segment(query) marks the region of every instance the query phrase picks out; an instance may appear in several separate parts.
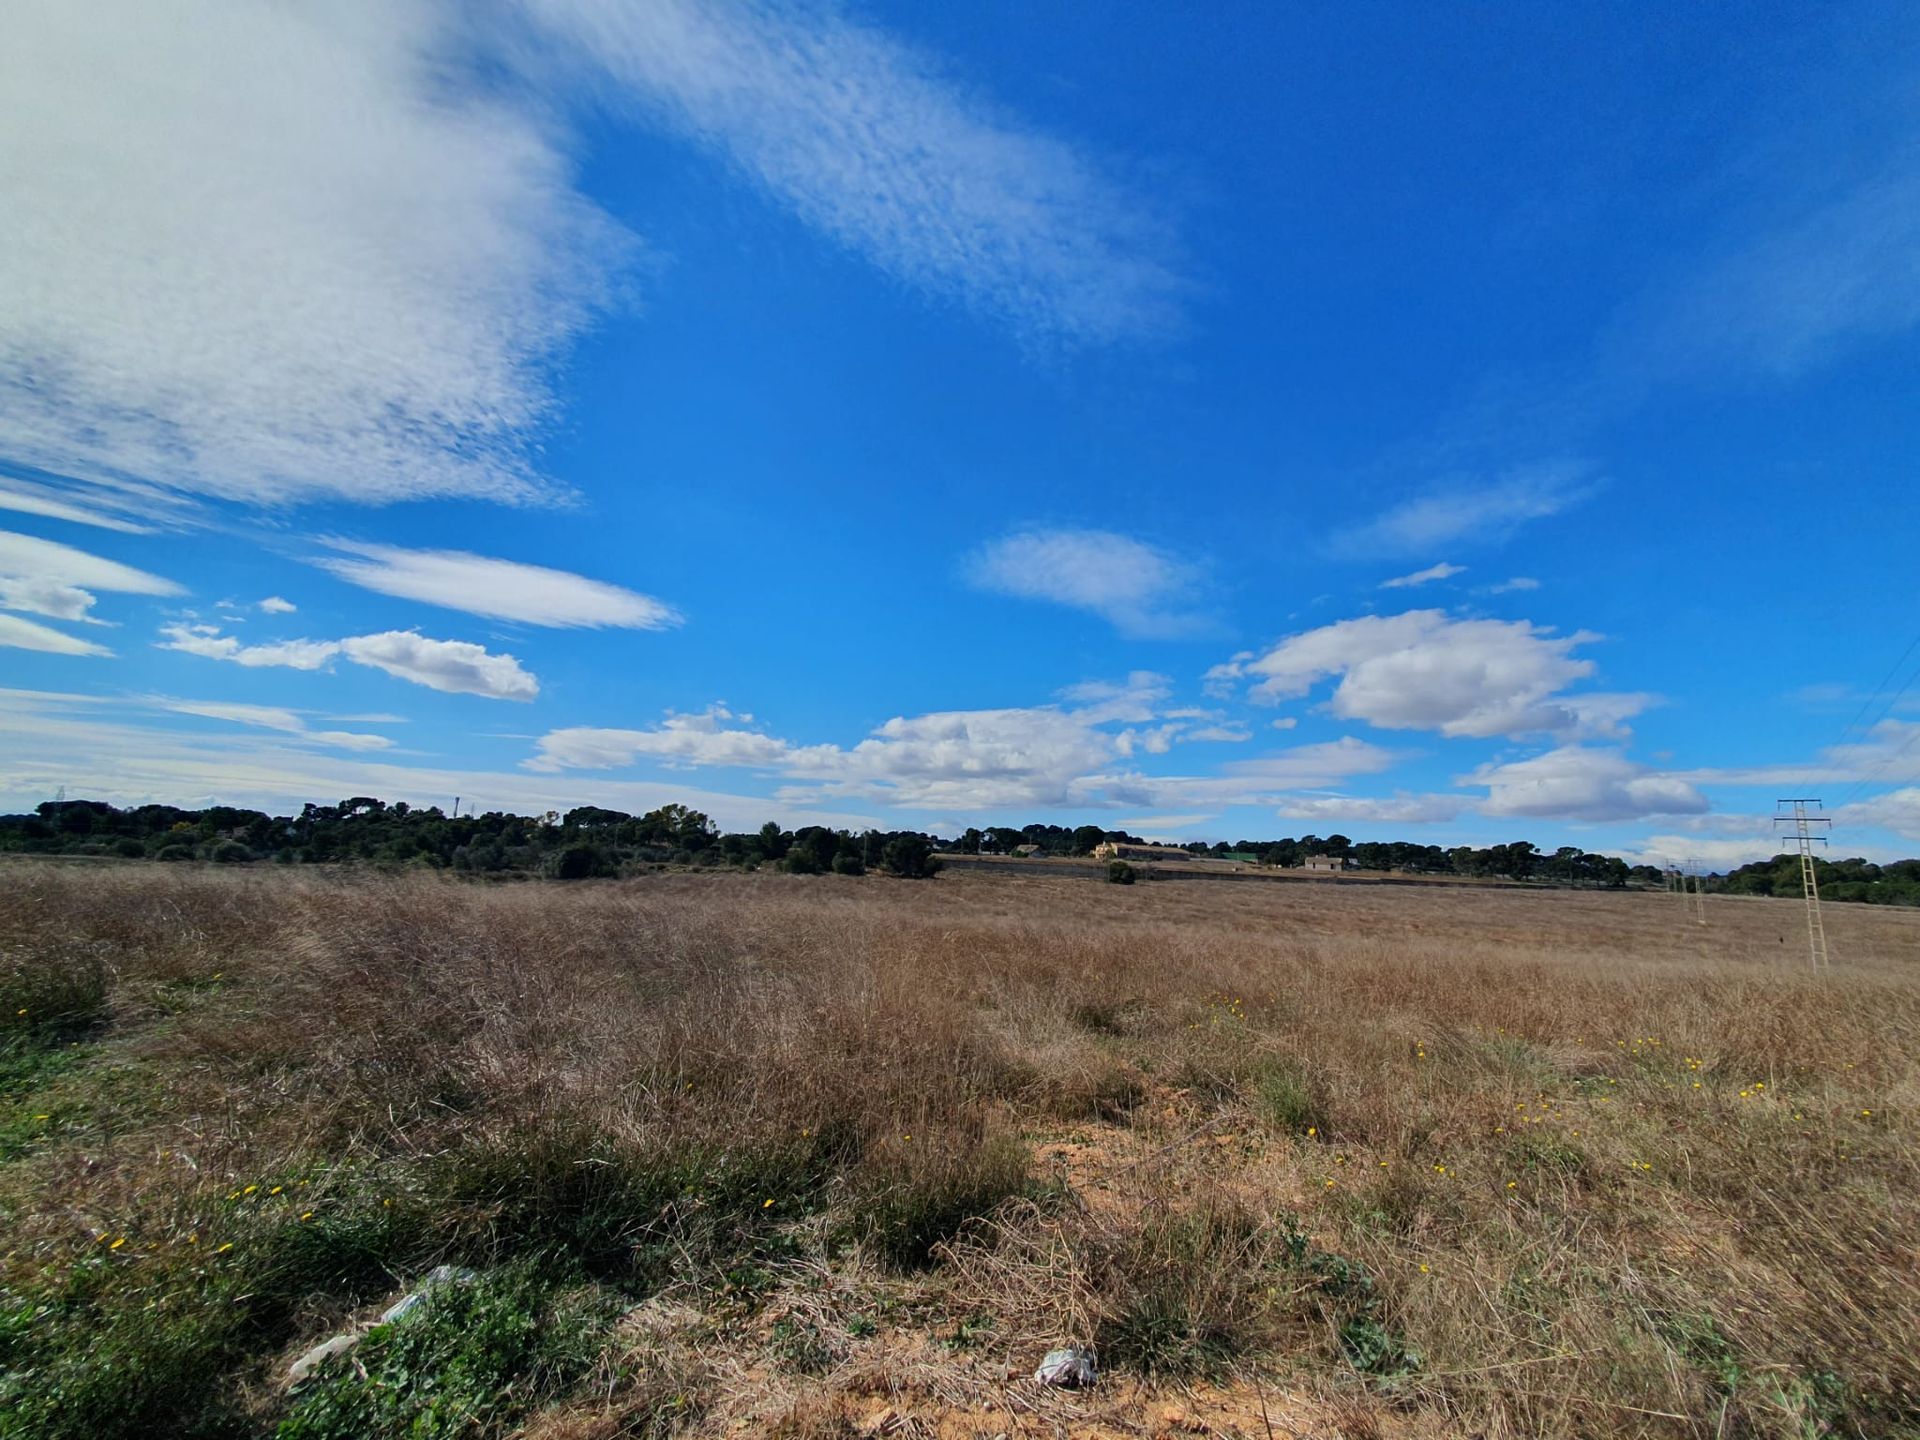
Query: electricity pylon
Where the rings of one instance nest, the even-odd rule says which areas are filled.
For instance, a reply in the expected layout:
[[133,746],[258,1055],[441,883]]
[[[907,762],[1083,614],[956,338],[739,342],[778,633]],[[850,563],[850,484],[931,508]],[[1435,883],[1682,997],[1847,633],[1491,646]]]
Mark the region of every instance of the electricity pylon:
[[1830,827],[1832,822],[1820,812],[1822,802],[1819,798],[1793,797],[1777,800],[1774,821],[1777,831],[1795,843],[1800,860],[1807,920],[1811,968],[1817,972],[1829,966],[1829,956],[1819,902],[1818,887],[1812,846],[1829,844],[1826,834],[1817,833],[1817,827]]

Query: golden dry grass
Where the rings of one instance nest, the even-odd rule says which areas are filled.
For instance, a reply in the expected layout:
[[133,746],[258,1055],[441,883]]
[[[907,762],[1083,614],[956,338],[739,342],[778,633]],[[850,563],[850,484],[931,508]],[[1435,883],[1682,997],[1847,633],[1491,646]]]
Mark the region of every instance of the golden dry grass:
[[[277,1297],[197,1375],[237,1397],[205,1431],[271,1425],[285,1407],[270,1370],[434,1258],[562,1257],[629,1305],[587,1374],[522,1416],[528,1434],[1144,1434],[1885,1435],[1920,1424],[1920,1173],[1914,1145],[1920,1046],[1920,913],[1829,907],[1833,973],[1809,976],[1792,903],[1715,898],[1697,927],[1665,895],[1173,882],[1122,887],[974,871],[923,882],[737,874],[486,888],[424,877],[11,865],[0,876],[0,947],[19,998],[61,995],[60,975],[104,973],[107,1017],[58,1069],[25,1071],[0,1104],[3,1282],[15,1306],[51,1305],[85,1278],[90,1304],[167,1306],[175,1292],[218,1294],[223,1263]],[[1067,1340],[1100,1345],[1111,1377],[1084,1398],[1041,1393],[1017,1378]],[[367,1259],[286,1262],[320,1233]]]

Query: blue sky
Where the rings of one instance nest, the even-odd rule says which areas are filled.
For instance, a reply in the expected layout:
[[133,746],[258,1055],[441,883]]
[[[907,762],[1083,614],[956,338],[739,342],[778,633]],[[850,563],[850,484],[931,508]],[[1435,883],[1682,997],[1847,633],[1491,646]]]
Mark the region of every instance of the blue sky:
[[1518,838],[1721,866],[1768,854],[1775,795],[1820,794],[1837,816],[1836,851],[1885,858],[1920,850],[1920,526],[1908,493],[1920,435],[1920,20],[1910,6],[967,6],[400,0],[321,7],[194,0],[179,6],[30,6],[0,62],[0,806],[68,796],[285,807],[352,794],[517,810],[690,801],[733,828],[767,819],[938,829],[1048,819],[1193,839],[1324,833],[1476,844]]

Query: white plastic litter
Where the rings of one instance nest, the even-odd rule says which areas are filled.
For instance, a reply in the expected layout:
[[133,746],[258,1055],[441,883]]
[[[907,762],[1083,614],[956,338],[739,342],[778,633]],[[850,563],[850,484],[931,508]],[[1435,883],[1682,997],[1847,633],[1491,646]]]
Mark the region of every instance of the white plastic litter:
[[1097,1373],[1094,1358],[1090,1351],[1077,1346],[1053,1350],[1047,1354],[1032,1377],[1038,1383],[1059,1388],[1074,1389],[1090,1388],[1096,1383]]

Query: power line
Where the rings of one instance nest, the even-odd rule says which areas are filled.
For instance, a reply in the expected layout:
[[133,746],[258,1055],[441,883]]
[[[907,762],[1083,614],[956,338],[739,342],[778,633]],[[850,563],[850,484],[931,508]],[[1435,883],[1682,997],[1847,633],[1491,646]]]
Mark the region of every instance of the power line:
[[[1920,666],[1916,666],[1879,706],[1872,719],[1863,726],[1860,721],[1874,708],[1882,693],[1920,646],[1920,633],[1914,638],[1861,706],[1833,748],[1846,744],[1849,734],[1857,734],[1863,740],[1892,714],[1893,710],[1920,677]],[[1867,775],[1858,779],[1836,808],[1847,806],[1890,764],[1912,746],[1913,736],[1897,750],[1884,757]]]

